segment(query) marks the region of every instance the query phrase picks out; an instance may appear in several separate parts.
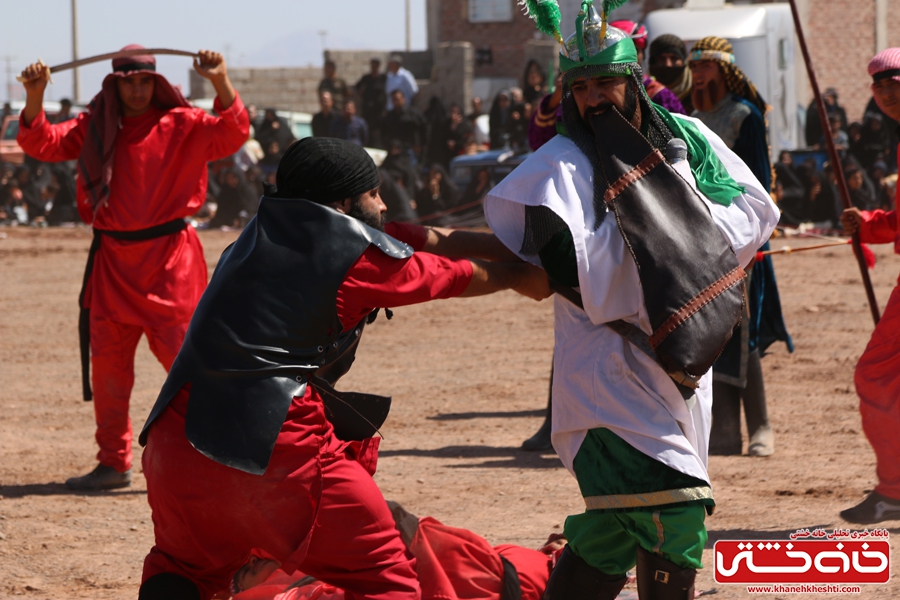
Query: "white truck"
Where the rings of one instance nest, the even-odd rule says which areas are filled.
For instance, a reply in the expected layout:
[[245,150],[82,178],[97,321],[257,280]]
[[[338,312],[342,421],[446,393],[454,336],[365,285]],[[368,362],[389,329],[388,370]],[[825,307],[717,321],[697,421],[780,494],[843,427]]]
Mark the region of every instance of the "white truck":
[[797,88],[797,66],[801,67],[797,43],[789,3],[742,5],[725,4],[723,0],[688,0],[684,8],[659,10],[649,13],[644,21],[648,31],[648,48],[653,39],[664,34],[673,34],[684,40],[689,52],[695,42],[707,36],[718,36],[728,39],[734,49],[736,63],[755,85],[771,109],[767,114],[772,160],[776,159],[780,151],[797,149],[802,107],[798,107]]

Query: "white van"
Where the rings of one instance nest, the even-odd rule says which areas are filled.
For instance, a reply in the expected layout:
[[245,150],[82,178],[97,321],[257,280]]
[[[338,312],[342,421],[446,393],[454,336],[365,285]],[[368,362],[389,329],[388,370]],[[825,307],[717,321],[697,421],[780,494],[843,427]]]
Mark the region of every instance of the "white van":
[[771,156],[774,161],[781,150],[792,150],[798,148],[799,116],[798,109],[794,27],[789,3],[738,5],[725,4],[722,0],[688,0],[686,8],[657,10],[648,14],[644,22],[648,30],[649,43],[662,34],[673,34],[684,40],[689,52],[695,42],[707,36],[725,37],[733,46],[736,64],[744,71],[771,108],[767,115]]

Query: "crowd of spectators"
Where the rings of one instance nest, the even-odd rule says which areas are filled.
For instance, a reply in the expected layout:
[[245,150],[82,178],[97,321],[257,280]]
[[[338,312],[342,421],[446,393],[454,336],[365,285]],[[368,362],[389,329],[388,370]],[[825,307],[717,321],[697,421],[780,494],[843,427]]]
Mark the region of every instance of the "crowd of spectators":
[[[549,95],[547,75],[536,60],[526,64],[520,86],[500,90],[488,102],[475,96],[467,114],[458,103],[445,104],[441,98],[431,96],[423,113],[412,105],[419,91],[414,76],[402,66],[402,56],[392,55],[383,71],[380,59],[371,59],[368,72],[351,86],[339,76],[334,61],[326,61],[318,88],[319,110],[311,120],[312,135],[342,138],[363,146],[387,151],[381,169],[384,194],[391,216],[400,219],[443,224],[454,222],[451,214],[457,207],[477,205],[495,182],[485,168],[473,174],[467,189],[458,189],[449,174],[451,159],[492,149],[509,149],[522,153],[541,144],[535,137],[534,121],[548,118],[559,102],[559,94]],[[254,214],[265,183],[274,183],[274,174],[285,150],[296,140],[289,122],[270,107],[261,112],[250,104],[251,135],[241,150],[229,159],[210,164],[208,202],[196,217],[201,227],[242,227]],[[861,121],[849,121],[835,89],[829,87],[823,95],[831,128],[853,203],[861,209],[891,208],[894,198],[898,124],[882,113],[873,100],[868,104]],[[792,226],[808,222],[836,228],[842,206],[833,167],[825,160],[825,132],[814,103],[807,110],[805,133],[806,151],[782,152],[774,167],[776,176],[773,193],[783,211],[782,224]],[[25,165],[0,165],[0,224],[56,225],[78,221],[74,195],[74,163],[48,165],[26,158]],[[57,121],[73,118],[70,101],[64,100]],[[549,121],[547,135],[555,134],[555,126]],[[670,71],[684,65],[666,64]],[[666,69],[655,69],[663,76]]]

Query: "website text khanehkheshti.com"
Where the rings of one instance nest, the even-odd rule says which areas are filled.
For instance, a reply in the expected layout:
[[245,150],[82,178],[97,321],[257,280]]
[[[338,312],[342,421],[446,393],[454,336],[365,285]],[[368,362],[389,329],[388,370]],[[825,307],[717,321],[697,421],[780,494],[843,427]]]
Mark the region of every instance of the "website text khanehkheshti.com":
[[770,585],[748,586],[747,591],[751,594],[769,594],[776,593],[799,594],[861,594],[861,586],[853,586],[830,584],[774,584]]

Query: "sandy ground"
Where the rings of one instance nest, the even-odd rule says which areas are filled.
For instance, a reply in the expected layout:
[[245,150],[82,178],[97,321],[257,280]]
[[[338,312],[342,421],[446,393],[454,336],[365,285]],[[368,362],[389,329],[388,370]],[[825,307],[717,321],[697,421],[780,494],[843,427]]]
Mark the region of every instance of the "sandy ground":
[[[575,482],[552,453],[534,454],[517,448],[541,423],[552,350],[552,303],[534,303],[509,292],[490,297],[444,301],[396,310],[391,323],[381,318],[368,329],[354,369],[339,386],[394,396],[394,408],[386,424],[377,480],[387,498],[401,502],[408,510],[475,531],[493,542],[538,546],[551,532],[560,531],[566,515],[584,509]],[[63,486],[65,478],[86,472],[95,466],[92,405],[81,400],[77,332],[77,296],[91,234],[85,229],[0,229],[0,597],[136,598],[143,558],[154,540],[137,447],[133,488],[109,493],[72,493]],[[719,509],[707,521],[710,537],[697,587],[724,599],[748,597],[746,587],[715,584],[712,578],[712,543],[719,539],[784,539],[797,528],[846,527],[837,512],[858,502],[875,483],[873,454],[862,432],[852,380],[853,367],[873,328],[856,265],[848,247],[775,257],[784,311],[797,349],[792,355],[780,344],[763,360],[771,418],[777,437],[777,453],[770,458],[712,457],[709,465]],[[142,341],[138,353],[131,416],[140,428],[166,374]],[[874,248],[880,262],[873,273],[878,300],[883,306],[900,270],[900,260],[887,246]],[[891,584],[863,587],[862,598],[886,599],[900,596],[897,541],[893,543]],[[235,233],[202,232],[210,269]],[[900,522],[885,523],[896,537]]]

